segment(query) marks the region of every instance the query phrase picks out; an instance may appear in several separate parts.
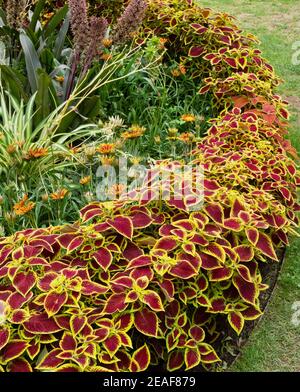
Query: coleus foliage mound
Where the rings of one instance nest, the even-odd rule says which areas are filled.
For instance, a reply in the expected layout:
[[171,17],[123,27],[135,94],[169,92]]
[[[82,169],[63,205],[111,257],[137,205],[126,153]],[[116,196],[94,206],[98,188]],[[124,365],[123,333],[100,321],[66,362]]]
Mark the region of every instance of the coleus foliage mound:
[[[194,186],[184,200],[155,201],[154,199],[91,204],[81,211],[81,219],[74,224],[44,229],[27,230],[0,240],[0,366],[3,371],[142,371],[156,364],[165,364],[168,370],[190,369],[200,364],[205,366],[220,361],[215,349],[227,323],[239,334],[247,321],[261,316],[259,296],[267,287],[262,278],[261,267],[267,260],[277,261],[277,250],[288,244],[288,239],[298,225],[296,194],[300,178],[292,158],[296,152],[285,138],[288,114],[285,103],[271,90],[279,83],[272,69],[252,46],[255,40],[252,36],[244,36],[227,15],[200,8],[189,1],[150,0],[145,32],[168,39],[168,54],[190,66],[193,75],[207,77],[201,93],[210,93],[217,114],[207,135],[191,153],[191,164],[204,167],[204,207],[192,213],[189,207],[195,199]],[[169,170],[180,162],[161,162],[162,169]],[[173,178],[173,182],[163,184],[168,190],[179,180]],[[146,181],[139,194],[149,191]]]

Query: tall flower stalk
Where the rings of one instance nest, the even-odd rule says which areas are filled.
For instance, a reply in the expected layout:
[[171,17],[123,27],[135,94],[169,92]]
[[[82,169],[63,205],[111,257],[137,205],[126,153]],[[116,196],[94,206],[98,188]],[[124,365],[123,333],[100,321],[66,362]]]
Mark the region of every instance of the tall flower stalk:
[[6,0],[4,3],[4,8],[6,12],[7,23],[11,28],[15,28],[16,29],[21,28],[26,18],[26,13],[25,11],[27,7],[31,1],[29,0]]
[[108,21],[102,17],[100,18],[92,16],[89,21],[89,30],[88,45],[86,49],[86,53],[82,75],[83,77],[87,72],[90,67],[93,60],[97,55],[100,51],[102,46],[102,42],[105,36],[108,26]]
[[87,8],[86,0],[68,0],[69,8],[70,11],[71,27],[74,39],[75,52],[80,56],[84,53],[88,44],[89,36],[88,32],[89,28]]
[[147,0],[131,0],[121,17],[118,20],[115,28],[112,37],[114,44],[121,44],[132,38],[132,34],[136,32],[140,26],[144,18],[147,7]]
[[74,53],[72,59],[71,69],[68,81],[68,87],[65,98],[68,99],[74,86],[76,73],[79,67],[81,68],[80,79],[84,77],[101,47],[101,42],[104,37],[108,27],[108,21],[104,18],[92,17],[88,17],[87,5],[86,0],[68,0],[70,12],[71,28],[74,39]]
[[[74,86],[76,74],[79,68],[81,69],[79,79],[82,79],[87,73],[94,59],[103,48],[102,41],[106,34],[108,27],[108,21],[103,17],[88,16],[87,4],[86,0],[68,0],[70,12],[71,27],[74,39],[74,53],[72,59],[71,69],[68,80],[68,87],[66,93],[65,99],[69,98]],[[144,18],[147,7],[147,0],[131,0],[122,15],[118,20],[112,34],[112,40],[115,45],[122,44],[131,39],[133,33],[137,31]]]

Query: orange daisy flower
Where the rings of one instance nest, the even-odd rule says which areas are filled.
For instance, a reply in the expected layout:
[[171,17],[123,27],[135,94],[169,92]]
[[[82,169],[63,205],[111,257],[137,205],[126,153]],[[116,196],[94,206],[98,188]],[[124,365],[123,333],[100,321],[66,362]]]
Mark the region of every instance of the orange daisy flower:
[[28,201],[28,196],[26,193],[23,198],[17,203],[13,206],[14,211],[16,215],[20,216],[24,215],[30,211],[34,208],[35,204],[34,202]]
[[51,19],[54,14],[54,12],[47,12],[49,13],[45,13],[43,16],[44,19]]
[[79,147],[69,147],[69,149],[70,153],[75,154],[79,153],[81,150],[81,148]]
[[139,165],[141,163],[142,159],[141,157],[132,157],[131,156],[130,161],[133,165]]
[[16,146],[12,144],[11,144],[7,146],[6,151],[9,153],[7,154],[12,154],[16,152]]
[[171,72],[172,76],[175,77],[179,77],[181,74],[180,70],[176,69],[173,69]]
[[114,184],[108,191],[108,193],[109,195],[119,197],[125,191],[126,187],[124,184]]
[[181,116],[181,120],[187,122],[193,122],[197,119],[196,118],[193,114],[185,114]]
[[64,188],[62,189],[61,189],[56,192],[51,194],[50,197],[54,200],[60,200],[64,199],[67,194],[68,194],[68,190]]
[[123,132],[121,135],[122,138],[126,140],[128,139],[132,139],[137,138],[141,136],[145,133],[146,128],[135,124],[130,128],[129,127],[129,131]]
[[189,132],[185,133],[182,133],[179,137],[178,135],[178,140],[179,140],[185,143],[189,143],[193,142],[195,137],[193,133]]
[[177,128],[169,128],[168,131],[168,139],[171,140],[177,140],[178,130]]
[[65,79],[64,76],[57,76],[55,77],[56,81],[58,81],[59,83],[63,83]]
[[105,61],[107,61],[111,60],[112,56],[112,55],[108,53],[104,53],[100,56],[100,60],[101,59]]
[[87,176],[85,177],[84,177],[80,179],[80,183],[81,185],[85,185],[89,184],[91,180],[91,176]]
[[182,75],[185,75],[186,74],[186,70],[185,65],[184,67],[181,63],[179,66],[179,69]]
[[101,156],[100,159],[101,164],[105,166],[113,166],[115,162],[115,158],[114,157],[110,157],[105,155],[103,156]]
[[96,151],[100,153],[101,154],[111,154],[115,152],[116,145],[113,143],[104,143],[106,144],[102,144],[98,147],[97,147]]
[[49,13],[45,13],[43,16],[42,24],[43,26],[47,24],[49,20],[53,17],[54,13],[55,12],[47,12]]
[[21,148],[24,146],[25,142],[23,141],[16,141],[16,143],[20,149]]
[[37,148],[35,149],[29,149],[26,159],[32,159],[43,157],[47,155],[48,153],[48,149],[46,148]]
[[108,38],[102,40],[102,42],[103,46],[107,48],[109,48],[111,46],[113,41],[111,40],[113,39],[106,39]]

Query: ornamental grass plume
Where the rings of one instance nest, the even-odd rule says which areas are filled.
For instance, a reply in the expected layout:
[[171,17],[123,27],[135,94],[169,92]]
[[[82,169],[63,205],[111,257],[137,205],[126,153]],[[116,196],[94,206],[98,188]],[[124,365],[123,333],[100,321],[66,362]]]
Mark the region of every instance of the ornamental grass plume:
[[132,38],[132,34],[137,31],[144,18],[147,7],[147,2],[144,0],[131,0],[129,4],[122,15],[118,20],[112,36],[114,44],[121,44]]

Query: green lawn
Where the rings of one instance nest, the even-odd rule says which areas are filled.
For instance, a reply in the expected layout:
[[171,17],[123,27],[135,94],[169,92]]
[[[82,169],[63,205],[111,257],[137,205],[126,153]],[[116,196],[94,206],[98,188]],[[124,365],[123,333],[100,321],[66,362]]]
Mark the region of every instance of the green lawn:
[[[239,25],[244,29],[254,33],[261,41],[261,47],[263,54],[275,68],[276,72],[286,82],[280,86],[278,92],[290,102],[291,119],[290,138],[300,154],[300,65],[293,65],[292,60],[295,50],[292,45],[300,39],[300,0],[213,0],[200,0],[201,5],[230,13],[236,17]],[[243,350],[242,354],[231,370],[238,371],[300,371],[300,326],[294,327],[291,321],[293,313],[292,306],[295,301],[300,301],[300,239],[293,239],[288,250],[284,267],[271,303],[265,315]]]

